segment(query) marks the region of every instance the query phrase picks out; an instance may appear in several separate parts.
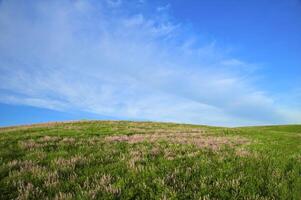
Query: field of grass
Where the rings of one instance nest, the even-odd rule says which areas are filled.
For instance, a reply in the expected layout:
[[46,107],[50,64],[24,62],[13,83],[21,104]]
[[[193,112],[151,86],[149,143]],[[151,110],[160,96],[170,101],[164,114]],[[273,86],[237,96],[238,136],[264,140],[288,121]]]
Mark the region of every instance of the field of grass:
[[225,128],[167,123],[112,121],[85,121],[81,122],[43,124],[30,126],[0,128],[0,199],[171,199],[301,199],[301,125],[230,128]]

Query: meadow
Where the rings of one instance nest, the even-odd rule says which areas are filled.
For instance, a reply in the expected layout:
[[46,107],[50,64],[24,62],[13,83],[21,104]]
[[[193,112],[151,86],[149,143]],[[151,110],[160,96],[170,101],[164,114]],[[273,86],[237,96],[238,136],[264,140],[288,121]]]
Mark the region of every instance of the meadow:
[[237,199],[301,199],[301,125],[273,126],[228,128],[183,124],[147,122],[116,121],[81,121],[77,122],[39,124],[26,126],[0,128],[0,199],[132,199]]

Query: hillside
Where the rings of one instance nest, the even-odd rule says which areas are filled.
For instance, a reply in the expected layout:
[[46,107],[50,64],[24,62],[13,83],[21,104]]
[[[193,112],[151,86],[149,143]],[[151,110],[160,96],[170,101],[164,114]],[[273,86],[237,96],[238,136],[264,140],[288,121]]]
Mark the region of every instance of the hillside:
[[78,122],[39,124],[27,126],[0,128],[0,199],[170,199],[301,199],[301,125],[273,126],[228,128],[167,123],[116,121],[84,121]]

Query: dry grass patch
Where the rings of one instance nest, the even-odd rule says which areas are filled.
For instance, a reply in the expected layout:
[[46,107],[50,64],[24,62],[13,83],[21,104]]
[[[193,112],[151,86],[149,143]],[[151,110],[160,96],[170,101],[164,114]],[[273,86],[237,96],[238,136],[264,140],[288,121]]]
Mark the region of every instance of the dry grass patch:
[[102,192],[104,192],[109,193],[113,195],[118,195],[122,191],[114,186],[113,185],[113,179],[111,175],[109,174],[103,174],[101,175],[97,173],[98,174],[95,174],[93,178],[87,179],[84,183],[83,189],[87,192],[84,192],[87,194],[90,199],[96,199],[98,194]]
[[59,184],[59,176],[57,171],[51,171],[47,173],[47,175],[44,180],[44,185],[46,188],[55,187]]
[[127,128],[130,132],[136,133],[140,133],[146,134],[144,133],[151,134],[181,134],[185,133],[190,134],[207,134],[207,131],[204,129],[196,128],[192,128],[184,127],[178,128],[172,127],[174,128],[166,127],[160,127],[150,126],[149,124],[149,128],[145,127],[139,127],[135,126]]
[[144,156],[145,156],[143,152],[138,150],[134,150],[130,152],[130,159],[128,161],[128,167],[134,169],[136,169],[137,165],[137,162],[141,161],[142,159],[143,161]]
[[43,144],[41,144],[31,139],[23,141],[19,141],[19,145],[22,149],[27,150],[33,150],[37,148],[39,148],[43,146]]
[[244,157],[248,157],[252,155],[252,153],[246,149],[244,148],[238,148],[235,153],[236,153],[237,156]]
[[76,143],[76,139],[72,137],[65,137],[59,142],[61,143],[69,145],[74,145]]
[[203,135],[198,133],[168,133],[164,134],[160,133],[153,134],[136,134],[128,136],[126,135],[121,135],[109,136],[105,138],[106,141],[115,142],[126,142],[132,144],[143,142],[150,142],[152,143],[160,141],[164,141],[172,143],[181,144],[189,144],[194,145],[200,148],[206,148],[214,150],[217,150],[224,146],[228,146],[233,147],[239,145],[248,143],[250,141],[245,138],[240,137],[216,136]]
[[50,144],[55,143],[61,140],[61,137],[51,136],[45,136],[36,140],[30,139],[22,141],[19,141],[19,145],[22,149],[31,151],[36,149],[39,148],[44,147]]
[[74,169],[76,165],[83,165],[87,164],[88,160],[88,159],[80,155],[75,156],[70,158],[58,158],[54,160],[53,159],[53,164],[57,167],[61,168],[65,168]]
[[168,160],[174,160],[176,157],[177,156],[175,151],[171,149],[167,148],[165,149],[164,150],[164,158]]
[[9,177],[18,177],[25,173],[29,173],[37,177],[44,177],[47,175],[48,171],[45,167],[41,166],[30,160],[26,160],[22,161],[18,160],[14,160],[8,163],[7,164],[7,165],[10,169]]
[[17,198],[15,199],[20,200],[34,199],[36,198],[42,194],[42,192],[39,187],[35,187],[32,183],[27,183],[23,181],[20,181],[16,183],[18,194]]
[[73,195],[71,193],[67,193],[59,192],[54,198],[54,200],[70,200],[74,199]]
[[85,139],[85,144],[93,145],[97,144],[101,142],[103,142],[103,137],[94,137],[96,136],[89,138],[86,140]]
[[60,137],[52,136],[45,136],[43,137],[38,139],[38,142],[46,143],[49,142],[56,142],[62,139]]

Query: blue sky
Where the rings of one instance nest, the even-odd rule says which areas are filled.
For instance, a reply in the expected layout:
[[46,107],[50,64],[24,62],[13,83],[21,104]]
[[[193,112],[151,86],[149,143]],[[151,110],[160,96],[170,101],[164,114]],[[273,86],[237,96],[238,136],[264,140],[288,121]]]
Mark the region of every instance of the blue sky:
[[230,0],[204,0],[200,1],[188,0],[126,0],[60,0],[44,1],[0,0],[0,126],[50,121],[88,119],[115,119],[165,121],[228,126],[301,123],[301,0],[246,0],[242,1]]

